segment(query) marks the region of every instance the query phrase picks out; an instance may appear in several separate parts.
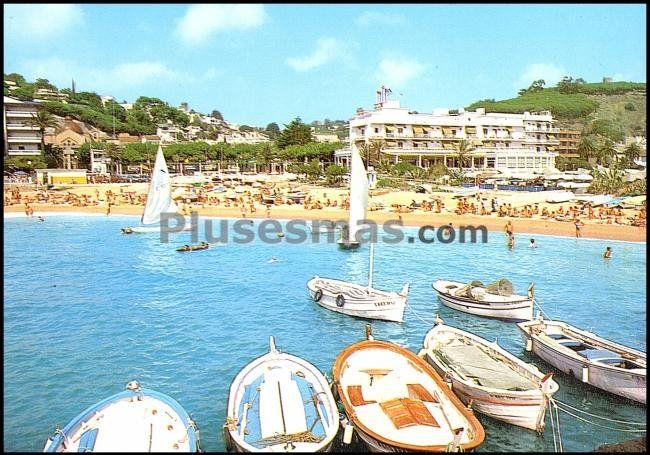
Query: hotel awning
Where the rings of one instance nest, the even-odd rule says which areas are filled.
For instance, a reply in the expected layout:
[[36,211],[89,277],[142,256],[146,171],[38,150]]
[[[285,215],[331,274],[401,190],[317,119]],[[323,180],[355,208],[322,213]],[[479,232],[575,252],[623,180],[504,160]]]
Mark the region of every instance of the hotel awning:
[[548,139],[553,139],[554,141],[555,137],[554,135],[553,135],[548,135]]
[[447,128],[443,127],[442,130],[444,135],[452,135],[453,133],[453,131],[449,128]]
[[453,144],[451,143],[443,143],[443,148],[448,149],[453,149],[455,148]]
[[423,134],[423,128],[419,126],[413,126],[413,129],[414,133],[419,134]]
[[387,147],[397,147],[397,142],[391,141],[386,141],[386,143],[385,143]]
[[396,128],[394,126],[390,125],[385,125],[385,128],[386,132],[392,132],[396,131]]
[[466,132],[471,134],[475,134],[476,132],[476,127],[474,126],[467,126],[466,128]]
[[421,127],[425,133],[429,133],[432,130],[431,127],[427,126],[423,126]]
[[555,147],[549,147],[551,146],[547,147],[547,150],[551,151],[555,151]]
[[483,141],[479,140],[474,140],[470,143],[473,145],[477,146],[481,146],[483,145]]

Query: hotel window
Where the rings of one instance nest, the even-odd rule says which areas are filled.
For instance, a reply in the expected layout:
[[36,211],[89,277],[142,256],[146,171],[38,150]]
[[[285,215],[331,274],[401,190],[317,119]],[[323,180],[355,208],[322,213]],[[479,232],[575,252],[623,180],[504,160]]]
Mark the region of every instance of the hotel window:
[[399,134],[403,134],[403,128],[397,128],[398,135]]
[[398,142],[397,144],[398,148],[403,148],[403,142]]
[[377,133],[379,133],[379,128],[374,128],[374,132]]
[[486,159],[487,167],[490,168],[494,168],[495,166],[495,158],[488,158]]

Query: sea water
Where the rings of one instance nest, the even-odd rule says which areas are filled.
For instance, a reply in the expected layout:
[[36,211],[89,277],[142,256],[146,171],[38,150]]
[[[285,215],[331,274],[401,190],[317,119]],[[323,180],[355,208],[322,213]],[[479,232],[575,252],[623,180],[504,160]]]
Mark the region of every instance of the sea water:
[[[176,248],[191,241],[189,231],[171,235],[170,243],[161,243],[158,233],[123,235],[119,228],[137,223],[137,216],[47,216],[43,223],[34,218],[4,218],[4,450],[9,451],[39,451],[58,424],[63,427],[85,408],[121,390],[131,379],[174,398],[194,417],[200,428],[203,448],[209,451],[224,451],[222,433],[230,382],[249,361],[268,352],[271,334],[280,350],[305,358],[330,377],[335,356],[346,346],[363,339],[366,321],[323,309],[309,298],[305,283],[315,275],[367,284],[369,248],[366,244],[356,251],[343,251],[328,242],[291,244],[285,238],[275,245],[258,239],[241,245],[232,241],[203,251],[179,253]],[[521,294],[534,282],[536,299],[546,315],[646,352],[646,244],[535,235],[538,249],[527,248],[530,235],[516,233],[517,245],[510,251],[501,232],[489,233],[488,243],[421,243],[414,228],[407,229],[416,242],[379,243],[375,249],[374,287],[398,292],[406,281],[412,285],[403,323],[372,321],[374,338],[396,342],[417,353],[437,313],[448,325],[462,328],[499,344],[517,356],[537,365],[543,373],[553,368],[526,352],[516,324],[457,312],[442,305],[430,285],[437,279],[490,282],[507,277]],[[587,386],[558,372],[554,377],[561,387],[555,398],[590,414],[627,422],[646,422],[646,407]],[[579,418],[560,412],[560,434],[566,451],[589,451],[604,443],[612,443],[638,437],[640,433],[618,431],[635,427],[574,412]],[[554,451],[556,446],[548,412],[544,436],[479,415],[486,432],[485,442],[477,451]],[[613,259],[606,260],[601,257],[606,246],[613,246]],[[338,442],[338,450],[352,450]]]

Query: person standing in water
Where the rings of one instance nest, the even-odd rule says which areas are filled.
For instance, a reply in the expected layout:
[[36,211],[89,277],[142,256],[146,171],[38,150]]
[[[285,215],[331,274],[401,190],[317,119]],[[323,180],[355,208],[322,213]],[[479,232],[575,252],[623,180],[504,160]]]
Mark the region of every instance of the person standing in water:
[[605,251],[603,255],[603,259],[604,258],[608,259],[612,257],[612,248],[609,246],[607,246]]

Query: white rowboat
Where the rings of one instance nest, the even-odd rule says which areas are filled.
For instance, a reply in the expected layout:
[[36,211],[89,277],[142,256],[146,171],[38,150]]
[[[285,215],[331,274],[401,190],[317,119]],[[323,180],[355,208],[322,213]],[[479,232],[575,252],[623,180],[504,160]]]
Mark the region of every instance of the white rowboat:
[[336,403],[326,379],[317,368],[305,360],[293,355],[280,352],[276,349],[273,337],[270,337],[270,351],[246,365],[235,377],[230,388],[227,407],[227,420],[223,427],[224,438],[227,450],[241,452],[318,452],[329,451],[339,428],[339,415]]
[[592,333],[574,327],[564,322],[542,319],[539,315],[537,319],[517,324],[526,344],[526,350],[530,351],[551,365],[583,382],[606,391],[641,403],[646,404],[646,353],[602,338]]
[[474,286],[470,283],[442,280],[437,280],[431,285],[444,305],[462,312],[493,318],[522,321],[532,319],[534,302],[533,291],[533,285],[529,285],[529,291],[527,296],[513,294],[509,295],[501,295],[488,292],[484,286]]
[[199,430],[187,413],[175,400],[164,394],[146,389],[142,389],[137,381],[131,381],[123,392],[111,396],[88,408],[76,417],[63,429],[57,429],[54,435],[48,439],[44,448],[45,452],[200,452]]
[[544,375],[534,366],[516,357],[498,345],[496,341],[492,343],[471,333],[446,325],[438,318],[437,323],[426,335],[419,355],[435,368],[438,373],[451,383],[452,389],[465,404],[471,403],[472,409],[496,419],[521,427],[542,432],[545,425],[544,419],[549,399],[560,387],[552,378],[552,374]]

